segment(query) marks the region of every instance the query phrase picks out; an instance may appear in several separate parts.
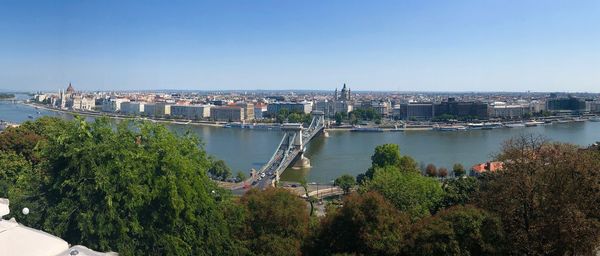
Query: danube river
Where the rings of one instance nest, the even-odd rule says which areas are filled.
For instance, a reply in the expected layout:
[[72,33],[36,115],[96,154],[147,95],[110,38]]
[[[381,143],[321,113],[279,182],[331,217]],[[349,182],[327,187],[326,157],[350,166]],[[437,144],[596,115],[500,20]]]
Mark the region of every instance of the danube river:
[[[540,135],[552,140],[577,144],[585,146],[600,140],[600,122],[584,122],[547,125],[525,128],[506,128],[490,130],[477,130],[452,132],[424,131],[369,133],[362,133],[342,131],[329,131],[329,137],[320,136],[311,141],[305,154],[311,161],[312,167],[305,169],[288,169],[282,176],[283,180],[297,181],[303,176],[310,182],[327,183],[344,173],[355,175],[364,172],[370,165],[370,158],[375,146],[386,143],[394,143],[400,145],[401,153],[412,156],[421,164],[431,163],[451,169],[452,164],[459,162],[468,167],[476,163],[487,161],[500,149],[502,142],[510,138],[524,134]],[[188,125],[169,125],[174,130],[180,133],[190,129],[201,138],[207,151],[217,158],[223,159],[235,171],[247,171],[252,168],[258,168],[268,160],[280,141],[282,135],[281,131],[243,129]],[[39,110],[20,104],[0,102],[0,120],[15,122],[22,122],[45,115],[73,118],[68,114],[56,113],[51,111]]]

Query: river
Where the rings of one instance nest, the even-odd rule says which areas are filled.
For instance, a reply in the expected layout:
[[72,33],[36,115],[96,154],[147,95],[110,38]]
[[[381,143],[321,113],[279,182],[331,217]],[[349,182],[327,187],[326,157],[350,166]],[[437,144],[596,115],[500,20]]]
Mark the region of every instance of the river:
[[[507,139],[525,134],[540,135],[552,140],[572,143],[585,146],[600,140],[600,122],[584,122],[547,125],[535,127],[519,128],[506,128],[490,130],[476,130],[452,132],[422,131],[367,133],[340,131],[329,131],[329,137],[321,136],[315,138],[309,143],[305,154],[311,161],[312,168],[286,170],[282,176],[282,180],[297,181],[304,176],[310,182],[328,183],[344,173],[355,175],[364,172],[370,165],[370,158],[376,145],[387,143],[399,144],[402,154],[409,155],[422,164],[432,163],[439,167],[451,168],[454,163],[461,163],[467,168],[477,163],[486,161],[499,151],[502,144]],[[188,125],[168,125],[172,130],[179,132],[192,131],[200,137],[207,152],[217,158],[225,160],[234,171],[247,171],[252,168],[258,168],[268,160],[283,136],[281,131],[228,128]],[[45,115],[61,117],[71,119],[72,115],[34,108],[26,105],[0,102],[0,120],[15,122],[22,122]]]

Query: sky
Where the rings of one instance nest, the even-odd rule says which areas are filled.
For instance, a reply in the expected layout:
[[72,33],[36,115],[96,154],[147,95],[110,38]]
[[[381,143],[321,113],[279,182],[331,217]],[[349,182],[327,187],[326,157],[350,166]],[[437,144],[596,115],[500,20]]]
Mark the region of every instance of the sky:
[[207,90],[301,89],[333,90],[345,83],[354,90],[409,91],[545,91],[600,92],[600,1],[555,0],[454,0],[426,1],[422,0],[362,1],[345,0],[291,1],[284,0],[164,1],[52,1],[0,0],[0,90],[63,90],[70,81],[77,90],[139,90],[172,89]]

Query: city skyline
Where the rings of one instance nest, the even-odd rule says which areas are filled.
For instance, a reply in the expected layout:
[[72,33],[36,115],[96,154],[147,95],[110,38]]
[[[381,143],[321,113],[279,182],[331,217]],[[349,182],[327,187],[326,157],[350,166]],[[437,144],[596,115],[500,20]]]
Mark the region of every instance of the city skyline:
[[356,91],[516,92],[600,92],[600,34],[596,28],[600,21],[600,2],[534,1],[455,1],[451,3],[440,1],[382,1],[368,4],[344,1],[294,3],[277,1],[243,2],[179,2],[175,4],[162,2],[90,2],[66,1],[58,3],[39,1],[4,2],[0,11],[0,23],[4,33],[0,46],[4,57],[0,61],[0,89],[5,90],[53,90],[71,81],[79,90],[200,90],[205,91],[236,90],[329,90],[346,82]]

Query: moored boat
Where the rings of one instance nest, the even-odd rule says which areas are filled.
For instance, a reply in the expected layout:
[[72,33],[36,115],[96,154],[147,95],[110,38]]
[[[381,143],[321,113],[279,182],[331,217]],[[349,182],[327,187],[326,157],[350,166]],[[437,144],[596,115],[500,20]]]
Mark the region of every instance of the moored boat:
[[467,126],[468,129],[472,130],[483,129],[484,127],[484,123],[468,123]]
[[464,126],[460,125],[444,125],[442,126],[438,126],[434,127],[434,130],[443,131],[462,131],[468,129]]
[[384,130],[380,128],[370,127],[357,127],[353,128],[349,131],[356,132],[383,132]]
[[507,123],[509,124],[505,124],[504,126],[510,128],[514,128],[525,127],[525,124],[523,123]]
[[532,127],[544,124],[544,122],[536,121],[537,120],[532,120],[530,121],[525,123],[525,126],[528,127]]
[[483,129],[494,129],[503,127],[503,124],[499,122],[488,122],[483,124]]

